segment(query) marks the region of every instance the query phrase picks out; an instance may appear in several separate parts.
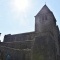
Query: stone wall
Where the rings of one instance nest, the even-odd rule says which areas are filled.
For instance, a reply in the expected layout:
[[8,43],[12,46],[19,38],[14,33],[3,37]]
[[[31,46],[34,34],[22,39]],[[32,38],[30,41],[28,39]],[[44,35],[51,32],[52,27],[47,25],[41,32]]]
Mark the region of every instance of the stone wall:
[[13,60],[30,60],[31,56],[31,50],[29,49],[22,49],[24,50],[12,48],[3,46],[0,46],[1,53],[0,51],[1,55],[0,59],[5,60],[9,59],[8,58],[9,55],[10,57],[10,59]]
[[35,36],[35,32],[32,32],[28,33],[18,34],[10,35],[12,34],[6,35],[4,37],[4,42],[10,42],[19,41],[32,40]]
[[56,52],[56,47],[55,42],[51,34],[49,33],[45,33],[47,34],[41,35],[36,37],[32,48],[32,60],[56,60],[57,58],[56,59],[57,55],[56,54],[57,50]]
[[60,34],[59,36],[59,40],[58,38],[59,46],[59,55],[60,53]]
[[27,40],[29,41],[25,41],[15,42],[2,42],[1,41],[0,46],[4,46],[17,49],[25,49],[29,48],[30,49],[32,45],[32,40]]

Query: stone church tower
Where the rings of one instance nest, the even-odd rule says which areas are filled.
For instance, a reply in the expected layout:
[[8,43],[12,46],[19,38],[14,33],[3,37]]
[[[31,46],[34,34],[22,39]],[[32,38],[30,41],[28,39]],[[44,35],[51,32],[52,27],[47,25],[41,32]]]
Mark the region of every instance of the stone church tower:
[[53,32],[53,28],[56,27],[56,20],[52,12],[53,11],[49,11],[51,10],[45,5],[43,7],[38,13],[35,17],[35,31],[38,32],[47,32],[48,31]]
[[[57,57],[59,55],[59,44],[58,44],[59,29],[58,29],[58,26],[56,25],[56,20],[53,14],[52,11],[50,11],[50,9],[46,5],[43,6],[42,9],[38,12],[38,14],[35,16],[35,31],[36,33],[40,34],[39,37],[36,37],[35,42],[34,42],[34,47],[33,47],[33,60],[39,59],[38,60],[57,60]],[[37,57],[35,55],[39,56],[39,55],[41,55],[41,58]],[[34,57],[36,57],[35,59]],[[38,47],[38,46],[40,46]],[[37,50],[35,51],[35,50]],[[41,52],[39,53],[39,52]],[[45,46],[46,45],[46,46]],[[47,48],[46,47],[47,47]],[[46,51],[45,50],[46,50]],[[44,51],[45,51],[45,52]],[[37,53],[36,52],[37,52]],[[41,53],[42,52],[42,53]],[[45,57],[44,57],[45,56]]]
[[[45,5],[43,7],[38,13],[35,17],[35,32],[39,33],[42,32],[50,32],[53,36],[56,42],[57,47],[59,46],[57,45],[58,43],[57,39],[58,41],[59,31],[58,26],[56,24],[56,20],[52,12],[53,11],[49,11],[51,10]],[[59,50],[58,48],[57,52],[58,50]],[[59,53],[60,52],[58,52],[58,53]]]

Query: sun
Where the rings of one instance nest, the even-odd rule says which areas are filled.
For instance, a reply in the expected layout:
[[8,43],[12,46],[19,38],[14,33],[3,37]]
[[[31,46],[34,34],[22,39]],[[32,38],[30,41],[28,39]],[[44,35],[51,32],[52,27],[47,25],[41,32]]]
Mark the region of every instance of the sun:
[[13,3],[12,4],[13,8],[19,11],[23,11],[27,9],[29,5],[28,0],[14,0],[12,1]]

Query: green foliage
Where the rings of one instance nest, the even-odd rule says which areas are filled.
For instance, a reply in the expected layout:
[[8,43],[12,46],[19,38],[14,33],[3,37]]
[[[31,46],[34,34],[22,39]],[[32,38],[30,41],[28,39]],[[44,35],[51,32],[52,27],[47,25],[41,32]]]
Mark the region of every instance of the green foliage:
[[44,56],[39,54],[38,52],[37,54],[33,54],[32,60],[44,60]]

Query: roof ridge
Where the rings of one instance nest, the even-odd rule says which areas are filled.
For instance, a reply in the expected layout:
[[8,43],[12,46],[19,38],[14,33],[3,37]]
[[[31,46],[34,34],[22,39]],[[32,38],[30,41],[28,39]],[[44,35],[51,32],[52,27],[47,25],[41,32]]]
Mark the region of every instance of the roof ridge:
[[53,12],[48,8],[49,7],[45,4],[41,9],[36,15],[36,16],[40,14],[40,12],[44,10],[45,9],[51,12]]

